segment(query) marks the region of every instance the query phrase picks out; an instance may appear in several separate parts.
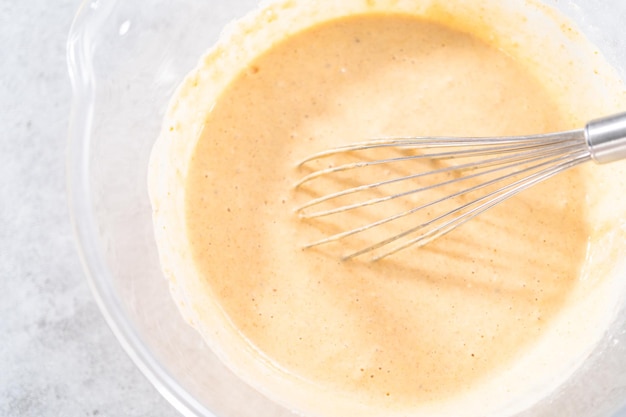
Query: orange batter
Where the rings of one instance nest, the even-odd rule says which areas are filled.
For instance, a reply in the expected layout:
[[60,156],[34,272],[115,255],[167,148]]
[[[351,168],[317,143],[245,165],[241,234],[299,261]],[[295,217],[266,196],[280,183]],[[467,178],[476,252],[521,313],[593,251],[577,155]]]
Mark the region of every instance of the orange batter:
[[[303,174],[296,163],[317,151],[371,137],[409,134],[479,136],[538,133],[570,129],[579,121],[530,70],[514,57],[465,31],[405,14],[372,13],[329,20],[279,41],[252,61],[218,95],[189,153],[188,170],[180,172],[184,188],[179,213],[189,251],[183,256],[198,274],[198,286],[224,315],[224,319],[276,372],[294,376],[293,383],[315,386],[367,408],[387,412],[425,409],[472,392],[475,386],[505,373],[533,347],[577,290],[591,227],[586,216],[585,191],[579,170],[565,173],[507,202],[423,249],[409,249],[376,263],[365,260],[339,261],[339,255],[364,242],[350,241],[302,251],[301,245],[359,220],[346,215],[326,222],[302,222],[292,211],[311,196],[293,189],[293,185]],[[219,340],[224,331],[201,322],[220,319],[200,313],[189,321]],[[222,344],[216,348],[228,359],[230,347]],[[380,229],[382,239],[390,230]]]

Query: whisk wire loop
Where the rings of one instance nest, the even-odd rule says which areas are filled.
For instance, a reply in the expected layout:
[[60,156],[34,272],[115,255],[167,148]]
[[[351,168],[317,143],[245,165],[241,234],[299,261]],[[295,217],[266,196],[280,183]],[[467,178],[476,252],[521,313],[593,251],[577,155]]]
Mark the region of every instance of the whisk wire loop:
[[545,180],[565,170],[586,162],[590,158],[588,154],[582,154],[573,159],[529,176],[504,187],[496,191],[457,208],[426,223],[422,224],[363,249],[343,257],[344,261],[371,252],[427,227],[437,222],[454,215],[478,203],[482,203],[458,216],[394,248],[374,257],[374,261],[382,259],[410,246],[423,246],[455,229],[459,226],[500,203],[540,182]]
[[[559,169],[565,169],[588,160],[589,153],[580,149],[573,159],[568,155],[558,157],[535,165],[529,166],[468,188],[464,188],[456,192],[434,200],[411,209],[353,229],[336,234],[306,245],[305,247],[309,248],[341,239],[362,232],[420,211],[450,199],[488,187],[504,180],[541,169],[544,169],[523,179],[507,185],[497,190],[456,208],[428,221],[354,253],[342,258],[349,259],[370,252],[434,224],[447,218],[453,216],[474,205],[483,202],[485,207],[481,212],[493,206],[490,202],[495,199],[499,203],[514,194],[506,194],[505,198],[497,200],[498,196],[512,188],[519,188],[518,193],[534,183],[533,179],[537,178],[543,180],[559,172]],[[450,224],[446,223],[416,239],[414,243],[409,244],[405,246],[418,243],[423,239],[435,234],[440,238],[439,229],[448,228]],[[437,185],[417,190],[414,192],[425,191]],[[522,189],[525,182],[530,184]],[[561,163],[555,167],[554,163]],[[377,259],[389,254],[375,258]],[[473,217],[480,213],[475,213]],[[455,182],[459,180],[451,180]]]
[[[431,137],[388,137],[342,146],[316,153],[301,161],[298,168],[309,171],[295,184],[296,190],[322,188],[321,192],[308,191],[314,196],[295,210],[299,217],[310,220],[368,208],[365,218],[380,217],[363,224],[351,220],[347,229],[306,244],[305,249],[340,241],[376,228],[387,230],[388,237],[377,240],[344,256],[345,260],[371,253],[376,261],[411,246],[423,246],[440,237],[513,196],[561,172],[591,160],[600,164],[626,158],[626,113],[589,122],[584,129],[537,135],[485,138]],[[403,203],[394,203],[395,213],[385,214],[384,208],[373,210],[376,205],[386,206],[397,200]],[[417,223],[413,225],[401,223],[397,228],[384,226],[402,219]],[[329,185],[340,189],[327,191]],[[418,220],[414,220],[417,213],[421,215]]]
[[536,137],[524,136],[505,138],[469,138],[464,141],[450,137],[433,139],[428,137],[408,138],[378,139],[340,147],[315,154],[300,162],[297,166],[301,167],[314,160],[318,160],[339,154],[351,153],[374,149],[391,148],[406,150],[415,149],[420,150],[436,148],[447,149],[445,148],[463,147],[467,149],[452,151],[445,151],[369,161],[362,161],[330,167],[316,171],[305,176],[295,184],[296,188],[318,177],[343,171],[370,166],[415,160],[436,159],[440,160],[474,156],[500,155],[513,152],[518,153],[523,150],[528,150],[540,148],[546,149],[552,146],[558,146],[567,143],[580,145],[580,141],[571,140],[573,135],[582,135],[582,130],[569,132],[541,135],[542,141]]
[[[465,164],[455,165],[430,171],[404,176],[351,188],[313,199],[296,209],[302,218],[317,218],[383,202],[439,187],[448,185],[458,181],[469,180],[489,174],[519,166],[520,162],[530,163],[569,151],[577,150],[581,147],[580,143],[568,143],[562,145],[531,151],[514,154],[507,156],[502,156],[477,162],[470,162]],[[349,205],[342,206],[338,208],[310,213],[305,212],[306,209],[315,206],[333,199],[366,190],[431,175],[474,170],[493,167],[495,168],[469,175],[463,177],[433,184],[426,187],[413,189],[408,191]],[[426,155],[432,159],[438,159],[438,155]]]

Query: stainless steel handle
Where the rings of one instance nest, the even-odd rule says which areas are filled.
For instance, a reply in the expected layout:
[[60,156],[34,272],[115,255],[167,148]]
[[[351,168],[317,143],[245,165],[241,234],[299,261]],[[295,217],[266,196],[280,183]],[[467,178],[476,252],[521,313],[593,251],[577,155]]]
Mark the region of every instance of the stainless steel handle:
[[626,113],[623,113],[595,120],[588,123],[584,130],[586,142],[592,158],[596,163],[606,163],[615,161],[626,158]]

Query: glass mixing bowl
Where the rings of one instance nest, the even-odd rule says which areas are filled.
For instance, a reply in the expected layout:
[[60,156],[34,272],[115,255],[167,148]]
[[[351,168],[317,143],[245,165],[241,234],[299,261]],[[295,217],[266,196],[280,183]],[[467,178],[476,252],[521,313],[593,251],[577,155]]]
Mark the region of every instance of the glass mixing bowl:
[[[152,230],[151,211],[146,188],[148,158],[169,99],[178,84],[207,48],[214,44],[225,24],[254,8],[258,0],[158,0],[147,2],[112,0],[87,0],[81,6],[72,25],[68,43],[68,62],[74,95],[71,118],[68,163],[69,201],[78,243],[90,284],[103,315],[128,354],[161,394],[185,416],[291,416],[295,414],[270,401],[238,379],[216,358],[193,329],[184,322],[169,294],[168,284],[161,273]],[[625,301],[601,343],[570,379],[548,398],[518,416],[599,416],[626,415],[626,305]],[[626,2],[587,0],[563,1],[546,1],[570,17],[626,79],[626,38],[623,34],[623,24],[626,20]]]

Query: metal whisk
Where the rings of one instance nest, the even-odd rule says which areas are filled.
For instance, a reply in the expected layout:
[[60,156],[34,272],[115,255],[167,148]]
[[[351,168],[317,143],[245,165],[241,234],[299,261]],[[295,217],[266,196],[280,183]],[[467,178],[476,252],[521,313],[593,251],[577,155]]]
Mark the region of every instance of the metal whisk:
[[[305,244],[307,248],[366,235],[376,228],[384,227],[394,231],[388,236],[374,241],[363,238],[357,242],[363,246],[342,257],[348,259],[372,252],[377,260],[411,246],[423,246],[444,235],[473,218],[518,193],[565,170],[591,160],[601,164],[626,158],[626,113],[590,121],[584,129],[541,135],[483,138],[428,137],[385,138],[343,146],[312,155],[300,163],[300,168],[310,170],[295,186],[298,191],[309,191],[312,195],[310,200],[295,210],[302,219],[315,219],[344,216],[335,222],[331,232],[316,241]],[[393,207],[397,212],[389,212],[384,206]],[[404,221],[394,229],[389,225]],[[354,216],[360,210],[367,211]],[[355,224],[355,216],[361,223]]]

